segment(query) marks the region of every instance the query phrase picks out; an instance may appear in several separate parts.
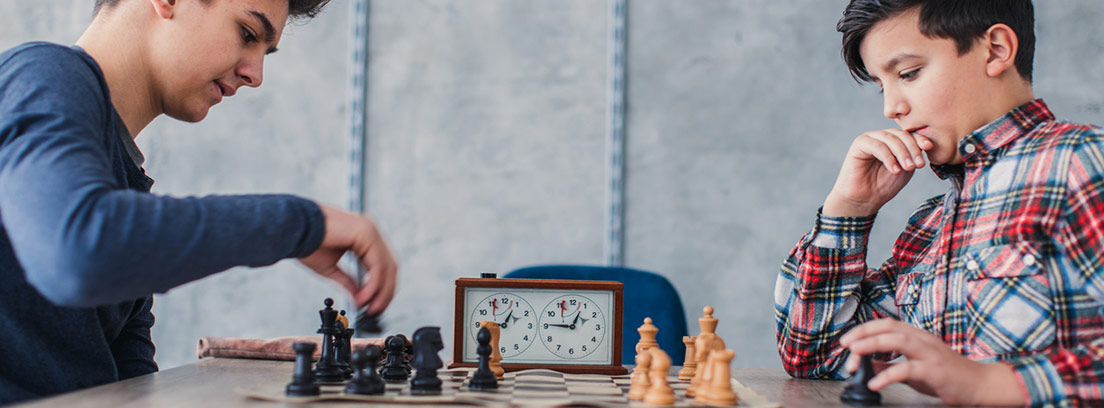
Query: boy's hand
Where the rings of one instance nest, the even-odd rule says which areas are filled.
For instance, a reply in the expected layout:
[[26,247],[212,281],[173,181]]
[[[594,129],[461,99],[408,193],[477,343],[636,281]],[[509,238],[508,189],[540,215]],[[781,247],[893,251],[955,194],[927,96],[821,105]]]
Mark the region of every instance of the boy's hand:
[[896,352],[906,356],[906,361],[895,363],[875,362],[876,375],[868,383],[869,389],[877,391],[893,383],[904,383],[920,392],[938,397],[945,403],[955,405],[1022,405],[1026,403],[1015,375],[1011,367],[1000,363],[980,363],[972,361],[954,351],[934,335],[900,321],[892,319],[879,319],[853,328],[840,339],[841,346],[850,349],[851,353],[844,367],[849,373],[857,370],[860,356],[880,352]]
[[868,216],[874,214],[906,185],[915,169],[924,167],[924,160],[922,152],[935,147],[927,137],[911,134],[898,128],[864,133],[854,140],[847,154],[835,185],[825,201],[822,213],[831,216]]
[[[320,204],[325,221],[325,234],[321,246],[309,256],[300,258],[300,262],[312,269],[317,273],[338,283],[351,293],[357,307],[361,308],[370,303],[366,313],[373,315],[380,313],[388,306],[394,295],[397,278],[397,264],[373,221],[369,218]],[[347,251],[351,251],[367,270],[367,283],[362,287],[337,264]]]

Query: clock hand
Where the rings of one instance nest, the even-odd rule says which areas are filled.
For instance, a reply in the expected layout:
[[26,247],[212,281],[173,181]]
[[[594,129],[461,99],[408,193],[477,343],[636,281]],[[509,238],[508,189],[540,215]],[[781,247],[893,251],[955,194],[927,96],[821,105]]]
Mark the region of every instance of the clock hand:
[[562,327],[572,329],[574,329],[574,324],[561,324],[547,323],[548,326],[558,327]]
[[509,321],[512,316],[513,310],[511,310],[503,321],[503,322],[499,324],[501,328],[507,328]]

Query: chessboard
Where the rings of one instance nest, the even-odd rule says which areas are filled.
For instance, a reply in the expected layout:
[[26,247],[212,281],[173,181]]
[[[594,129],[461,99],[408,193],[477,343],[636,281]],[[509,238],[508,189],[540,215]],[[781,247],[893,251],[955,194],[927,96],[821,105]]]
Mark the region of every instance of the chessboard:
[[[344,383],[321,383],[321,395],[309,397],[294,397],[285,395],[286,381],[282,380],[266,384],[259,384],[253,387],[237,389],[238,393],[253,399],[286,403],[310,403],[330,401],[356,401],[380,404],[418,404],[431,405],[444,404],[492,407],[516,407],[525,406],[558,407],[576,406],[607,407],[648,406],[638,401],[629,402],[628,396],[630,384],[630,375],[567,374],[545,369],[523,370],[504,374],[505,379],[498,382],[498,389],[490,391],[470,391],[467,386],[468,379],[475,370],[469,367],[437,371],[443,384],[440,394],[419,395],[411,393],[409,381],[387,384],[383,395],[365,395],[347,394],[343,392]],[[770,408],[779,406],[733,379],[733,391],[738,394],[738,407]],[[675,392],[676,400],[673,406],[704,406],[685,396],[685,390],[689,383],[671,375],[668,379]]]

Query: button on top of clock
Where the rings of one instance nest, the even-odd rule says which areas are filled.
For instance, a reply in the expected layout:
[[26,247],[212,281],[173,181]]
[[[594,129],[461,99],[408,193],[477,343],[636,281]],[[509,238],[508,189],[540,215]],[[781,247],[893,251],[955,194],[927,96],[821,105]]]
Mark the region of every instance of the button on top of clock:
[[480,277],[484,279],[495,279],[497,278],[497,274],[495,273],[481,273],[481,275]]

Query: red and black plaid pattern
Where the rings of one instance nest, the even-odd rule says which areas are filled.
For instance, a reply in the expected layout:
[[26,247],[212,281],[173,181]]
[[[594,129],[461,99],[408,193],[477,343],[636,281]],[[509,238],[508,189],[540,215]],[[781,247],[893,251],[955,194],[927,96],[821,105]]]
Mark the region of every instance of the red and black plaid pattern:
[[792,376],[806,378],[842,378],[847,351],[839,347],[838,338],[851,327],[878,318],[897,318],[941,337],[951,348],[976,361],[1009,363],[1021,377],[1025,401],[1035,404],[1074,405],[1104,403],[1104,135],[1100,127],[1058,122],[1041,99],[1019,107],[968,136],[958,145],[965,164],[932,167],[940,177],[951,181],[949,191],[920,205],[893,247],[892,256],[875,270],[866,268],[866,242],[875,217],[830,217],[819,215],[813,230],[802,237],[782,266],[775,290],[778,347],[784,366]]

